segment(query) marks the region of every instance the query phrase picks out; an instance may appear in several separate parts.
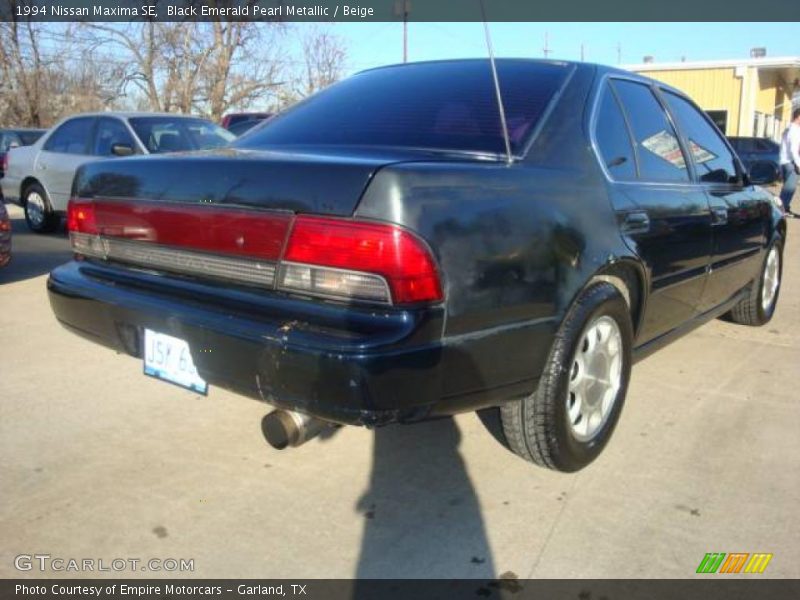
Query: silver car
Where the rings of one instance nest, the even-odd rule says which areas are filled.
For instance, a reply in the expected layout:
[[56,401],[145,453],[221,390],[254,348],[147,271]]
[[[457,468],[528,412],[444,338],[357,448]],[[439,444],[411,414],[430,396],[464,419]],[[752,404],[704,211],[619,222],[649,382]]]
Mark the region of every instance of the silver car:
[[192,116],[152,113],[116,113],[79,114],[64,119],[31,146],[15,148],[8,153],[6,173],[0,181],[3,196],[8,200],[19,204],[24,208],[27,226],[35,232],[51,231],[59,225],[61,215],[66,211],[75,171],[85,163],[104,158],[217,148],[228,144],[236,137],[210,121]]

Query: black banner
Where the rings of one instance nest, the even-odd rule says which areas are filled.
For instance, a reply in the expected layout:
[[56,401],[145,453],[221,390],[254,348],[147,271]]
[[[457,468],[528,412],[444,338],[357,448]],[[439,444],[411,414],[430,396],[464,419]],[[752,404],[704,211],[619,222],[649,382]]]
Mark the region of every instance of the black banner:
[[200,600],[214,599],[227,600],[286,598],[294,600],[443,600],[466,599],[566,600],[795,600],[800,597],[800,580],[738,579],[724,579],[713,575],[705,579],[681,580],[533,580],[502,579],[488,581],[476,580],[147,580],[0,580],[0,599],[26,599],[80,600],[91,598],[102,600],[122,599],[159,600],[171,599]]
[[744,0],[673,0],[666,2],[659,0],[572,0],[568,2],[550,2],[526,0],[483,0],[484,12],[480,0],[355,0],[351,3],[334,0],[0,0],[0,20],[67,21],[209,21],[220,20],[243,21],[389,22],[402,20],[424,22],[465,22],[485,20],[512,22],[552,21],[571,22],[702,21],[773,21],[783,18],[791,19],[797,15],[797,0],[763,0],[757,3]]

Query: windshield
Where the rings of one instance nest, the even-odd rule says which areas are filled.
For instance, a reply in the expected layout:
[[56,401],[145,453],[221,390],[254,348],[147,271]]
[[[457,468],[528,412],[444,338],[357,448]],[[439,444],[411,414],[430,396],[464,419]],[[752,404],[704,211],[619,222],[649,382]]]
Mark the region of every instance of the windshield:
[[[244,148],[264,148],[289,145],[341,145],[410,147],[495,153],[505,153],[505,148],[489,60],[421,63],[366,71],[333,86],[272,119],[268,124],[242,138],[234,146]],[[519,154],[549,102],[564,80],[568,71],[564,64],[501,59],[497,64],[512,151]]]
[[226,146],[236,137],[218,126],[203,119],[198,119],[174,117],[138,117],[129,119],[130,124],[139,139],[147,150],[152,154],[171,152],[211,149]]

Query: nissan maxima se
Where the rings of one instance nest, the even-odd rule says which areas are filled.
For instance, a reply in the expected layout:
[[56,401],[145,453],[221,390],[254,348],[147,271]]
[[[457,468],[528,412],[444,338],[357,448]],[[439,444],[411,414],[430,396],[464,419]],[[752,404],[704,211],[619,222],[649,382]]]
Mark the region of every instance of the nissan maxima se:
[[772,195],[755,185],[725,139],[702,111],[680,91],[627,72],[590,64],[508,59],[497,61],[498,96],[488,60],[466,60],[409,64],[366,71],[328,88],[221,151],[97,162],[83,166],[76,175],[67,217],[75,260],[52,271],[48,285],[52,308],[60,322],[81,336],[142,360],[145,374],[203,393],[213,384],[273,405],[261,426],[275,447],[297,446],[331,424],[376,426],[417,421],[481,409],[498,409],[508,446],[522,458],[552,469],[575,472],[595,459],[609,440],[623,408],[633,362],[709,320],[721,316],[745,325],[762,325],[771,319],[779,295],[786,222]]

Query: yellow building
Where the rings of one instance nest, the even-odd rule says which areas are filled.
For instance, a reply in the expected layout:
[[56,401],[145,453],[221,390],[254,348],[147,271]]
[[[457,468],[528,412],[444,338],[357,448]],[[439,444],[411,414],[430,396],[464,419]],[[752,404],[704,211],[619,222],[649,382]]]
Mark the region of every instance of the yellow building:
[[779,139],[790,118],[792,107],[792,96],[800,83],[800,57],[788,57],[774,58],[763,57],[750,59],[660,63],[651,62],[626,66],[627,69],[666,83],[683,91],[693,98],[696,103],[708,113],[727,136],[752,136]]

